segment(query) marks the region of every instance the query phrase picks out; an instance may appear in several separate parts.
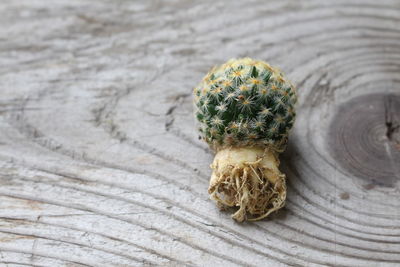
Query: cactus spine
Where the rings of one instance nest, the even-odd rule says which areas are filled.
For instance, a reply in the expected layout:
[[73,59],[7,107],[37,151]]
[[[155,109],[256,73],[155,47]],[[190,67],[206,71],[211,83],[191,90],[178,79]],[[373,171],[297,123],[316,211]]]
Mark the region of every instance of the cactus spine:
[[233,216],[237,221],[262,219],[283,206],[286,198],[285,176],[278,169],[279,164],[278,155],[285,149],[289,131],[293,125],[295,118],[294,106],[297,99],[295,88],[283,75],[279,70],[262,61],[258,61],[247,58],[230,60],[226,63],[211,70],[194,90],[195,116],[198,122],[198,129],[202,139],[206,141],[217,154],[211,167],[213,172],[210,182],[209,193],[221,208],[232,207],[240,207]]

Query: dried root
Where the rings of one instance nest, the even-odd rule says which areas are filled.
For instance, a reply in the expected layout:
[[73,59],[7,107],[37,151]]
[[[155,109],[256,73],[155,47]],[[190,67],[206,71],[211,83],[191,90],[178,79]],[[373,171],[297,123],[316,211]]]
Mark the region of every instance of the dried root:
[[241,223],[243,220],[254,221],[262,219],[266,217],[271,213],[283,207],[285,203],[286,195],[286,190],[285,175],[278,170],[279,161],[273,152],[265,149],[254,147],[248,148],[227,148],[219,151],[216,155],[212,165],[213,173],[210,182],[209,192],[212,199],[216,200],[218,206],[222,208],[233,207],[240,207],[231,217]]

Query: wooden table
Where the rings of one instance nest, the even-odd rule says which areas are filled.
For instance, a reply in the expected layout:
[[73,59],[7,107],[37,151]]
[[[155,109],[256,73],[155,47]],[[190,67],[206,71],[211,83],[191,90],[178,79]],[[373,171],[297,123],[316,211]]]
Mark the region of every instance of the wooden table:
[[[185,265],[208,266],[400,266],[400,4],[399,0],[277,1],[177,1],[3,0],[0,4],[0,266],[181,266]],[[227,212],[220,212],[208,197],[207,190],[213,153],[197,138],[192,111],[192,89],[210,68],[231,58],[244,56],[265,60],[282,69],[297,86],[299,95],[298,116],[287,150],[281,157],[281,168],[288,178],[288,197],[286,207],[266,220],[253,223],[236,224]]]

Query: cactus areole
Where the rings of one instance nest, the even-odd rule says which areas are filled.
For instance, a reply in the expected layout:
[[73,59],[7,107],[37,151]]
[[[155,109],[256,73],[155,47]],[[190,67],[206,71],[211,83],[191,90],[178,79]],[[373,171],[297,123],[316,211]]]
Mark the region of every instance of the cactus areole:
[[214,67],[194,90],[195,117],[198,122],[198,129],[201,137],[216,154],[211,166],[213,170],[208,191],[220,208],[237,207],[238,209],[231,217],[240,222],[246,220],[259,220],[284,206],[286,197],[286,190],[285,175],[279,171],[279,153],[283,152],[287,143],[289,131],[293,125],[295,118],[294,106],[297,99],[295,88],[283,75],[277,68],[271,67],[268,63],[247,58],[232,59],[220,66]]

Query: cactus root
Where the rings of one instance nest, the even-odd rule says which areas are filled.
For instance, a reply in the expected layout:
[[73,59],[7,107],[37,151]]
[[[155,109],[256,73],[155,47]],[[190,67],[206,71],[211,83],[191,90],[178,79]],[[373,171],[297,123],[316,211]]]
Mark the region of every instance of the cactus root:
[[209,191],[211,198],[215,200],[220,208],[224,209],[230,207],[240,207],[231,217],[240,223],[245,220],[252,221],[260,220],[266,217],[273,212],[283,207],[286,199],[286,190],[285,175],[278,170],[279,162],[275,154],[268,149],[264,149],[259,147],[245,148],[226,148],[219,151],[216,155],[212,165],[213,172],[211,177]]

